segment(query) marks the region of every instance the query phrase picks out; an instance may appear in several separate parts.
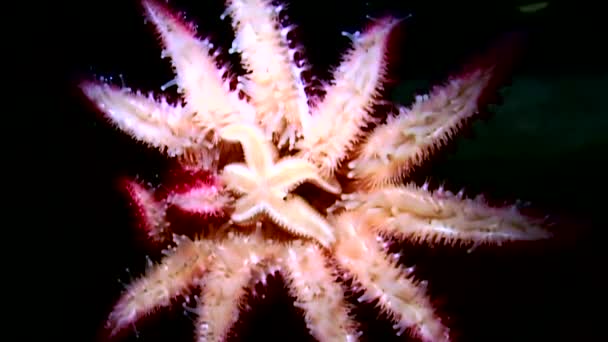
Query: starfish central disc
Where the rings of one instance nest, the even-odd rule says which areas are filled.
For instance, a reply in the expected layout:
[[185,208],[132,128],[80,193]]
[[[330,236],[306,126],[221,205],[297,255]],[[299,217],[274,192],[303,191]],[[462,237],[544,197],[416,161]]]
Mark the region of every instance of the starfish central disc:
[[249,222],[259,215],[264,214],[279,226],[289,232],[314,239],[324,246],[330,246],[335,240],[333,229],[323,216],[307,203],[305,199],[290,192],[303,182],[311,182],[323,190],[337,195],[341,193],[341,188],[337,180],[333,179],[328,180],[320,176],[318,168],[313,164],[305,159],[294,157],[285,157],[278,160],[278,153],[274,145],[266,139],[264,134],[260,128],[254,125],[234,124],[221,130],[220,135],[224,140],[237,142],[241,143],[246,163],[232,163],[225,166],[222,173],[223,182],[237,193],[243,195],[235,202],[235,210],[230,219],[237,223]]

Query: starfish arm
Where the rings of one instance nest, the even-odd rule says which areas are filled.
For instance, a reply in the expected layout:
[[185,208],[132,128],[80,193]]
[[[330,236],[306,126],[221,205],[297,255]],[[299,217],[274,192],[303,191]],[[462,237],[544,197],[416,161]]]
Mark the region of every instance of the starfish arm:
[[368,188],[380,187],[387,184],[397,184],[408,175],[412,168],[419,165],[434,151],[438,149],[456,134],[462,125],[478,111],[478,101],[490,78],[490,70],[478,70],[453,79],[446,84],[433,90],[430,95],[417,96],[416,101],[410,109],[400,108],[397,116],[389,116],[386,123],[377,127],[367,138],[365,142],[359,147],[356,158],[348,164],[350,170],[348,177],[353,178],[363,185]]
[[262,132],[256,125],[233,124],[226,127],[220,131],[221,137],[225,140],[240,143],[245,157],[246,164],[253,172],[259,176],[265,176],[272,167],[277,154],[275,147],[270,142],[266,140]]
[[197,215],[203,217],[218,217],[223,216],[227,208],[231,206],[233,199],[227,190],[225,185],[219,177],[215,168],[210,169],[206,168],[201,169],[196,163],[195,166],[179,164],[177,168],[172,169],[164,180],[163,184],[156,192],[156,198],[162,198],[166,205],[171,206],[185,213]]
[[319,341],[358,341],[357,325],[349,315],[350,309],[343,296],[343,291],[341,287],[336,281],[337,277],[328,266],[320,248],[312,244],[304,244],[296,242],[289,247],[285,249],[285,255],[281,258],[284,262],[284,273],[288,283],[288,287],[295,300],[295,306],[303,310],[308,328],[314,337]]
[[191,115],[181,104],[170,104],[163,98],[159,101],[155,100],[151,95],[145,96],[138,92],[134,93],[127,89],[122,89],[103,83],[84,82],[80,86],[85,95],[94,103],[109,121],[123,131],[129,134],[135,139],[166,151],[171,156],[181,155],[188,149],[195,147],[200,143],[198,137],[201,131],[193,126]]
[[227,340],[229,330],[237,320],[240,312],[240,305],[246,293],[246,289],[252,286],[257,281],[265,282],[268,269],[268,262],[278,255],[278,246],[258,236],[242,236],[230,234],[228,239],[217,245],[213,253],[214,264],[201,282],[202,290],[197,309],[198,315],[196,332],[198,342]]
[[323,100],[313,111],[311,123],[304,132],[304,139],[300,141],[299,147],[308,159],[316,162],[324,173],[330,173],[334,170],[360,137],[363,128],[373,120],[370,112],[385,78],[387,46],[390,33],[399,21],[390,18],[376,22],[369,30],[361,34],[355,33],[352,38],[353,47],[344,57],[334,74],[334,83],[326,89],[326,94]]
[[166,220],[166,203],[156,200],[152,192],[144,187],[140,183],[126,179],[123,183],[124,188],[127,192],[135,208],[140,227],[144,230],[152,241],[159,242],[163,241],[167,236],[169,224]]
[[291,233],[313,239],[322,245],[326,247],[332,244],[335,240],[332,226],[313,208],[304,200],[300,197],[294,196],[284,201],[281,197],[247,195],[238,199],[235,204],[235,208],[231,218],[234,222],[240,223],[245,222],[249,222],[257,216],[263,213],[267,214],[269,218],[283,229]]
[[239,314],[239,307],[251,278],[250,270],[246,267],[240,267],[234,268],[233,265],[222,265],[221,267],[213,268],[206,274],[203,283],[203,288],[197,308],[198,317],[196,324],[196,341],[200,342],[207,341],[221,341],[225,340],[231,328],[238,318]]
[[222,248],[221,246],[219,252],[222,256],[205,276],[203,283],[201,296],[197,307],[198,315],[196,329],[197,337],[197,341],[218,341],[225,340],[230,329],[237,320],[239,315],[239,307],[248,285],[251,279],[251,270],[237,250]]
[[197,187],[194,187],[184,192],[170,194],[166,199],[166,203],[174,206],[183,211],[203,216],[221,216],[232,200],[230,196],[222,189],[216,186],[201,186]]
[[255,174],[244,164],[240,163],[231,163],[233,164],[226,165],[222,171],[221,177],[224,184],[230,189],[240,194],[245,194],[255,192],[259,186],[259,179],[257,179]]
[[444,326],[436,315],[428,297],[426,296],[424,286],[416,284],[414,280],[382,251],[372,232],[361,226],[361,221],[354,215],[347,213],[337,218],[338,235],[334,251],[336,257],[339,263],[349,271],[357,282],[366,290],[358,299],[359,302],[370,302],[378,299],[378,306],[389,315],[399,335],[409,328],[413,330],[423,341],[449,341],[449,330]]
[[253,122],[253,109],[243,100],[239,99],[238,91],[230,91],[229,83],[222,79],[226,76],[227,66],[220,69],[216,67],[217,63],[211,51],[213,44],[207,40],[202,41],[197,38],[194,27],[182,21],[178,15],[172,13],[163,6],[152,0],[144,0],[143,5],[147,17],[155,26],[164,44],[165,49],[163,54],[170,58],[176,74],[175,81],[184,97],[188,106],[192,108],[195,114],[194,122],[208,130],[215,130],[229,123],[236,122]]
[[207,266],[203,258],[203,251],[197,244],[186,238],[180,237],[176,239],[177,246],[172,249],[159,265],[153,266],[147,271],[145,276],[129,285],[126,291],[119,300],[109,317],[108,326],[113,328],[112,333],[114,334],[138,320],[142,316],[160,307],[168,306],[173,298],[183,295],[196,278],[201,276]]
[[237,199],[234,205],[234,210],[231,216],[231,220],[237,223],[244,223],[251,222],[259,215],[266,212],[266,207],[268,207],[268,204],[257,197],[252,195],[246,195],[238,199]]
[[335,241],[335,237],[332,226],[313,208],[303,199],[297,196],[294,196],[286,200],[278,198],[270,198],[269,203],[264,210],[272,220],[284,229],[295,234],[313,239],[323,246],[328,247]]
[[356,195],[350,199],[350,207],[357,206],[356,211],[371,225],[383,233],[405,239],[422,242],[453,244],[458,242],[479,244],[484,243],[498,243],[516,240],[535,240],[549,238],[551,234],[543,229],[540,223],[521,214],[515,206],[503,208],[491,207],[480,198],[468,199],[441,189],[433,192],[411,185],[373,190],[369,193]]
[[313,164],[306,160],[298,158],[291,158],[287,157],[282,159],[273,167],[268,178],[268,182],[273,188],[280,189],[286,193],[292,190],[301,184],[307,181],[311,182],[323,190],[333,194],[339,194],[341,190],[340,184],[335,178],[331,177],[327,180],[320,176],[318,168]]
[[302,128],[309,118],[308,100],[305,91],[306,84],[302,80],[301,74],[307,66],[301,58],[296,59],[296,53],[299,57],[302,53],[301,49],[291,48],[287,36],[293,30],[293,26],[285,27],[279,20],[280,13],[286,6],[273,6],[269,0],[228,0],[227,5],[227,12],[232,18],[232,24],[235,31],[235,39],[233,43],[232,50],[240,53],[245,67],[249,72],[245,77],[244,90],[249,95],[256,109],[257,119],[264,129],[267,137],[270,141],[275,134],[280,147],[287,143],[292,149],[297,137],[301,134]]

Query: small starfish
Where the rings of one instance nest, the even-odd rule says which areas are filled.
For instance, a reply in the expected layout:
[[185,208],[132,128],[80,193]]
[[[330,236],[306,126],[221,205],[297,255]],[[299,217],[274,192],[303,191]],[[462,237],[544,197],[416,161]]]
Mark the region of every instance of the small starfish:
[[263,131],[254,125],[235,124],[227,126],[219,134],[224,140],[239,142],[242,146],[245,158],[245,163],[234,163],[226,165],[223,170],[222,179],[231,190],[244,195],[234,203],[235,210],[231,217],[232,221],[237,223],[250,222],[261,214],[265,214],[274,222],[290,232],[315,239],[326,247],[335,241],[332,227],[318,212],[299,196],[289,193],[299,185],[308,181],[313,183],[323,190],[333,194],[339,194],[342,190],[336,179],[328,180],[322,178],[317,167],[306,159],[293,157],[285,157],[276,162],[277,150],[265,137]]

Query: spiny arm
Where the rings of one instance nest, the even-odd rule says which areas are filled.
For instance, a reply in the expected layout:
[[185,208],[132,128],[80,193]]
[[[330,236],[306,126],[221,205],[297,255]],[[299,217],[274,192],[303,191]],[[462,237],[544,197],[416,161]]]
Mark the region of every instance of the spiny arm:
[[206,266],[203,248],[187,238],[180,237],[176,239],[177,246],[171,249],[161,263],[150,268],[143,277],[134,282],[129,286],[116,305],[109,318],[108,327],[112,328],[112,335],[138,320],[142,316],[151,312],[156,308],[168,306],[173,298],[183,295],[196,278],[202,276]]
[[189,171],[184,171],[180,174],[181,182],[173,186],[165,187],[164,193],[159,196],[157,191],[145,187],[137,181],[125,180],[121,182],[128,195],[135,210],[140,228],[144,230],[151,241],[159,243],[170,240],[170,223],[165,219],[168,207],[173,206],[185,212],[205,217],[216,216],[221,216],[233,200],[215,175],[200,171],[188,180],[183,174]]
[[403,239],[408,239],[419,242],[454,244],[459,243],[471,243],[475,244],[492,243],[499,244],[506,241],[545,239],[551,236],[538,222],[521,214],[515,206],[501,208],[491,207],[480,198],[468,199],[444,190],[432,192],[412,185],[379,189],[366,193],[353,194],[345,196],[346,200],[343,205],[354,210],[367,224],[381,232]]
[[438,149],[448,141],[461,127],[465,120],[477,113],[479,99],[490,78],[490,70],[479,70],[453,79],[443,86],[437,87],[429,95],[417,96],[416,101],[411,108],[400,108],[397,116],[390,116],[385,124],[378,126],[358,149],[357,157],[348,164],[350,171],[347,176],[354,179],[367,188],[374,188],[389,184],[396,184],[409,174],[413,167],[420,165],[432,152]]
[[80,86],[83,92],[99,109],[110,122],[136,139],[166,152],[170,156],[178,156],[200,144],[201,130],[192,125],[192,114],[185,109],[181,104],[169,104],[164,97],[157,101],[152,95],[145,96],[138,92],[133,92],[129,89],[123,89],[103,83],[83,82]]
[[302,134],[302,130],[310,116],[305,89],[306,85],[301,78],[301,73],[308,67],[301,57],[296,60],[296,55],[302,55],[301,49],[290,47],[287,35],[293,30],[292,26],[285,26],[280,22],[279,17],[285,6],[273,6],[269,0],[228,0],[227,5],[227,12],[232,18],[232,24],[235,31],[235,39],[233,43],[232,50],[240,53],[245,67],[250,72],[244,78],[244,90],[249,95],[256,109],[257,120],[264,129],[268,139],[272,141],[273,135],[278,141],[278,146],[281,147],[287,144],[290,149],[294,147],[296,139]]
[[228,75],[228,66],[218,69],[215,57],[211,52],[213,44],[206,40],[202,41],[197,38],[194,27],[183,22],[178,15],[170,12],[167,8],[152,0],[144,0],[143,4],[147,17],[155,26],[164,44],[165,49],[162,54],[170,58],[176,74],[175,80],[179,90],[184,96],[187,105],[194,113],[194,119],[201,128],[214,131],[231,122],[253,122],[253,110],[249,104],[239,98],[238,91],[231,91],[228,79],[224,80]]
[[328,266],[321,250],[314,244],[304,244],[297,242],[285,249],[285,254],[282,258],[285,264],[284,271],[290,291],[295,300],[295,305],[303,310],[308,328],[316,339],[320,341],[354,341],[358,339],[357,326],[349,314],[350,308],[343,296],[343,290],[336,281],[336,276]]
[[228,265],[215,265],[205,276],[203,283],[202,290],[197,309],[196,333],[197,337],[196,341],[222,341],[227,340],[228,334],[234,323],[238,320],[240,308],[240,303],[243,299],[246,288],[249,284],[251,279],[251,275],[250,270],[246,267],[235,268]]
[[197,308],[198,315],[196,331],[198,341],[222,341],[227,340],[230,329],[237,320],[240,312],[240,303],[243,299],[247,289],[258,281],[265,281],[267,272],[265,265],[271,257],[276,257],[278,246],[257,236],[247,237],[236,235],[231,235],[227,240],[216,246],[213,256],[213,265],[201,283],[202,291]]
[[166,219],[167,204],[163,201],[158,201],[155,197],[153,191],[147,189],[137,181],[125,180],[122,185],[130,197],[131,202],[134,207],[138,222],[140,228],[146,232],[148,238],[155,242],[162,242],[168,237],[169,229],[169,223]]
[[389,315],[399,335],[410,327],[423,341],[449,341],[449,332],[436,315],[422,285],[416,283],[413,279],[382,251],[381,247],[376,240],[373,232],[367,230],[358,217],[350,213],[339,215],[336,221],[338,236],[334,251],[335,255],[341,266],[345,268],[364,289],[364,293],[358,298],[359,302],[370,302],[378,299],[378,306]]
[[356,33],[351,36],[352,42],[352,49],[345,54],[341,63],[335,70],[333,83],[327,87],[325,97],[313,111],[311,124],[304,130],[304,138],[298,146],[309,160],[317,162],[322,171],[326,174],[331,174],[360,137],[363,128],[373,120],[370,111],[375,102],[385,78],[387,59],[387,47],[390,34],[399,21],[392,18],[386,18],[375,23],[362,34]]
[[208,170],[184,169],[179,168],[173,171],[170,178],[163,184],[164,202],[168,205],[174,206],[182,211],[204,217],[222,216],[233,200],[214,169]]

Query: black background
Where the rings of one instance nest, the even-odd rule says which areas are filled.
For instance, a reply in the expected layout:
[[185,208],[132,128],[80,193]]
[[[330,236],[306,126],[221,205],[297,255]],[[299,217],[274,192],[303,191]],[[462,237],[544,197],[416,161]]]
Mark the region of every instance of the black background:
[[[425,171],[424,178],[445,181],[448,187],[457,190],[465,185],[472,194],[483,192],[492,197],[529,200],[535,209],[550,215],[555,223],[556,239],[550,243],[518,244],[493,248],[480,248],[469,254],[466,250],[403,245],[405,265],[417,264],[417,276],[429,280],[431,293],[459,341],[575,341],[595,340],[603,332],[600,319],[605,309],[598,303],[606,284],[599,275],[606,267],[597,265],[602,248],[599,233],[604,226],[605,198],[607,107],[601,96],[608,90],[604,22],[599,10],[579,1],[552,2],[541,12],[525,14],[518,11],[519,2],[502,0],[481,4],[468,1],[397,1],[291,0],[290,17],[298,26],[310,62],[321,71],[336,63],[349,42],[339,32],[360,30],[369,16],[394,15],[407,18],[394,49],[399,58],[392,77],[397,81],[394,99],[407,104],[412,94],[444,79],[449,73],[507,33],[517,32],[526,39],[520,46],[522,58],[503,97],[505,104],[518,103],[473,126],[473,134],[460,137],[445,156],[436,157]],[[57,311],[62,313],[64,334],[77,334],[80,341],[104,340],[103,323],[122,290],[119,279],[124,283],[141,274],[147,251],[138,236],[124,196],[119,192],[115,181],[124,175],[152,181],[166,164],[165,159],[104,124],[77,92],[76,81],[91,76],[122,77],[130,87],[153,91],[172,78],[168,61],[160,59],[160,49],[151,26],[145,24],[137,1],[106,0],[60,4],[50,28],[59,29],[53,38],[65,85],[60,91],[62,125],[56,139],[64,145],[58,151],[71,162],[57,167],[60,205],[61,227],[54,237],[64,253],[48,255],[65,272],[64,291]],[[235,340],[309,340],[304,323],[277,279],[265,290],[266,298],[249,302],[253,309],[241,316]],[[179,303],[171,310],[166,308],[122,338],[126,341],[193,341],[192,318],[185,316]],[[219,21],[223,1],[175,1],[170,4],[199,24],[199,34],[213,32],[215,41],[228,47],[231,40],[228,22]],[[372,305],[363,306],[357,311],[368,340],[397,340],[383,316],[378,319]]]

